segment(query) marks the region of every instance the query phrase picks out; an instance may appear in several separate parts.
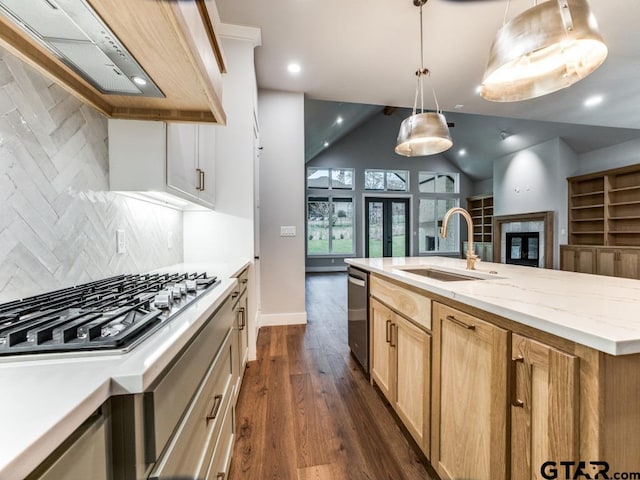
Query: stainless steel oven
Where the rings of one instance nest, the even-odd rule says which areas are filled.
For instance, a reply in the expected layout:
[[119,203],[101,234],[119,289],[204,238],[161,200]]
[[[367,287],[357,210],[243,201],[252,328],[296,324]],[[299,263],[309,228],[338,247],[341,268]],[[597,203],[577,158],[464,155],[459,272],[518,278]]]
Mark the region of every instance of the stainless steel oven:
[[368,310],[368,273],[350,266],[348,268],[348,341],[351,351],[366,373],[368,374],[369,370],[369,333]]

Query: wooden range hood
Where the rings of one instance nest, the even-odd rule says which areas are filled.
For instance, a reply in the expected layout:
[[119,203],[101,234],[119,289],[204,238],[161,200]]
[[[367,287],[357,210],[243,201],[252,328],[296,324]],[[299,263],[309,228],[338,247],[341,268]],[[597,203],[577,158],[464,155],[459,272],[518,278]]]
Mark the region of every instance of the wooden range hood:
[[165,98],[160,98],[102,93],[68,66],[49,50],[3,14],[0,14],[0,39],[9,50],[51,78],[84,102],[111,118],[198,122],[225,124],[226,120],[221,101],[222,89],[222,74],[226,72],[223,54],[213,27],[213,18],[217,18],[215,0],[174,1],[176,0],[87,0],[87,4],[95,11],[163,93]]

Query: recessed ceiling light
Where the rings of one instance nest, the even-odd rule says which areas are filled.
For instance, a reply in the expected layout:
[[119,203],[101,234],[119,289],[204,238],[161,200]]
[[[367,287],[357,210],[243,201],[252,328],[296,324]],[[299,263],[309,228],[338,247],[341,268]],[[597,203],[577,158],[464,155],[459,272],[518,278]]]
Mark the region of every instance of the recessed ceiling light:
[[336,120],[336,123],[339,125],[343,123],[343,118],[340,116],[338,116]]
[[329,142],[325,141],[323,145],[324,145],[325,148],[329,146]]
[[464,149],[460,149],[458,152],[460,156],[465,156],[467,153],[466,149],[462,148]]
[[599,105],[603,100],[603,96],[601,95],[596,95],[586,99],[584,102],[584,106],[590,108]]
[[299,64],[295,63],[290,63],[287,68],[290,74],[297,74],[301,72],[301,67]]
[[144,86],[148,84],[147,80],[141,77],[137,76],[130,77],[134,83],[140,86]]
[[457,104],[453,107],[456,109],[461,109],[465,106],[462,104]]

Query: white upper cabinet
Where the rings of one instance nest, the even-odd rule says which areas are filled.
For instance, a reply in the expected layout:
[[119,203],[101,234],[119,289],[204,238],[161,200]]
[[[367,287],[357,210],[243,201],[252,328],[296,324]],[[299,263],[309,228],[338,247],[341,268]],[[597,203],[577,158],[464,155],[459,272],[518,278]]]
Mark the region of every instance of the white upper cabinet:
[[192,197],[198,197],[200,177],[198,170],[198,153],[197,149],[198,133],[197,125],[193,124],[167,124],[167,184],[168,186]]
[[215,204],[215,176],[216,154],[216,136],[218,127],[214,125],[204,124],[198,124],[198,165],[200,177],[200,185],[199,196],[200,200],[212,206]]
[[154,121],[138,121],[109,119],[109,160],[110,190],[121,191],[139,194],[151,199],[184,209],[193,209],[199,206],[213,209],[215,201],[215,149],[216,127],[212,125],[187,123],[169,123]]

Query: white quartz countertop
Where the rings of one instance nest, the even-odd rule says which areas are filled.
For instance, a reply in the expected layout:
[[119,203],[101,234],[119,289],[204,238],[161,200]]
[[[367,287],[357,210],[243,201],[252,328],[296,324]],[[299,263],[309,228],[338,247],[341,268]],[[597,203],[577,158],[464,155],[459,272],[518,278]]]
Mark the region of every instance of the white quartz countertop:
[[[379,258],[345,259],[347,264],[397,280],[426,291],[461,302],[612,355],[640,353],[640,281],[634,280],[527,267],[483,262],[477,263],[475,271],[466,271],[466,260],[440,257],[409,257],[405,258]],[[466,275],[476,275],[484,280],[458,281],[446,282],[411,273],[402,270],[414,266],[424,266]]]
[[78,354],[53,354],[0,358],[0,382],[3,390],[0,398],[0,480],[22,480],[112,395],[143,392],[188,342],[212,313],[218,308],[235,288],[238,281],[234,277],[250,263],[245,261],[219,263],[183,264],[157,269],[158,272],[206,271],[208,275],[215,275],[221,280],[220,284],[198,298],[177,316],[128,353]]

